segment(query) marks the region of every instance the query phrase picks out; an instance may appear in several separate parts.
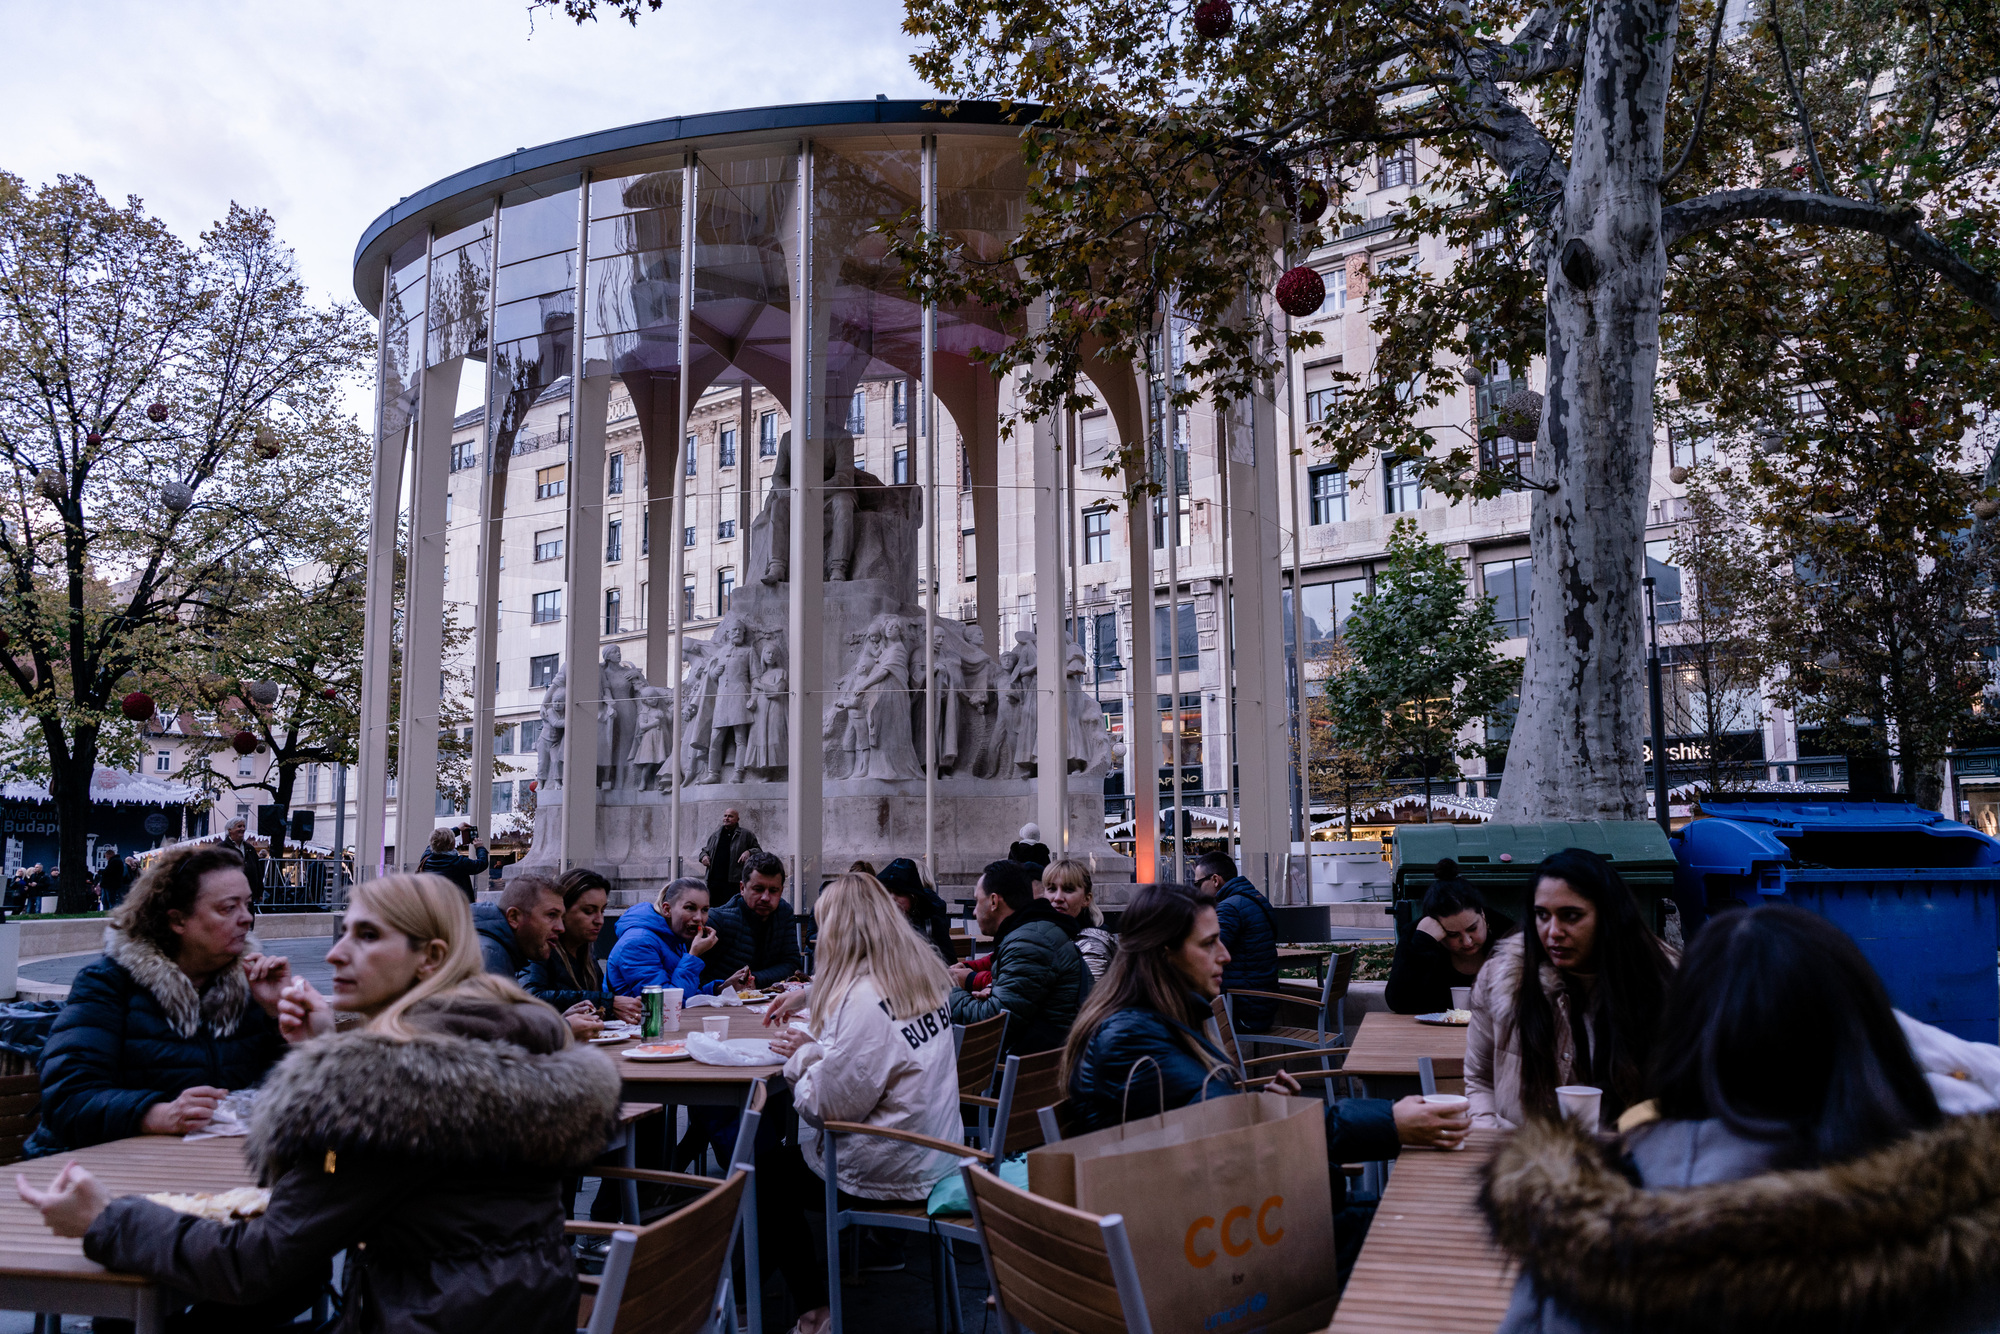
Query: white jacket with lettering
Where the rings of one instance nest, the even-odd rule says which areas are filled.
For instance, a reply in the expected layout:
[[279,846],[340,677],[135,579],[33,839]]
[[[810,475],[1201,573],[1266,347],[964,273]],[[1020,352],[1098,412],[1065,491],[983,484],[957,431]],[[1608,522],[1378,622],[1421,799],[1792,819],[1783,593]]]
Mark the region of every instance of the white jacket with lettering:
[[[951,1143],[962,1142],[955,1043],[947,1007],[899,1022],[891,1017],[871,978],[864,976],[852,987],[837,1013],[823,1018],[821,1035],[795,1052],[784,1068],[801,1121],[801,1148],[808,1165],[825,1177],[817,1128],[826,1121],[848,1121],[928,1135]],[[955,1156],[906,1143],[868,1136],[846,1136],[839,1142],[838,1186],[853,1196],[883,1200],[921,1200],[938,1180],[957,1168]]]

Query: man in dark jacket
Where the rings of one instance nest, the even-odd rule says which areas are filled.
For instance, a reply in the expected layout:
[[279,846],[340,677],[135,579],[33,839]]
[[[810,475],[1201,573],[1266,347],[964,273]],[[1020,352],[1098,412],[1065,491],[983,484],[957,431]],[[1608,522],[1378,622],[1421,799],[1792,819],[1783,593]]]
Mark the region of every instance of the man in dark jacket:
[[[1250,880],[1239,875],[1233,859],[1222,853],[1209,853],[1195,861],[1195,888],[1215,894],[1223,944],[1231,955],[1222,980],[1225,990],[1242,989],[1276,992],[1278,988],[1278,962],[1276,932],[1269,902]],[[1238,998],[1232,1001],[1232,1023],[1239,1032],[1258,1033],[1270,1030],[1276,1003],[1256,998]]]
[[1007,1011],[1006,1054],[1042,1052],[1062,1045],[1093,983],[1089,969],[1073,940],[1081,928],[1079,920],[1033,897],[1030,868],[1007,860],[988,864],[976,884],[974,911],[980,928],[994,937],[992,985],[980,994],[965,989],[972,974],[962,963],[949,969],[956,985],[948,1000],[953,1024],[972,1024]]
[[933,888],[924,881],[917,865],[908,858],[897,858],[884,867],[878,878],[896,901],[905,918],[926,937],[948,966],[959,962],[955,941],[951,933],[949,910]]
[[243,859],[245,875],[251,887],[253,907],[262,900],[265,889],[265,857],[256,846],[247,841],[247,822],[239,817],[230,821],[226,827],[224,845]]
[[795,914],[783,900],[785,877],[783,863],[775,856],[760,850],[750,853],[740,893],[709,913],[708,924],[719,939],[703,958],[703,985],[725,980],[742,989],[762,989],[804,971],[798,945]]
[[761,848],[754,832],[741,827],[739,812],[732,808],[724,811],[721,825],[705,844],[700,855],[701,864],[707,869],[706,877],[710,890],[711,905],[721,906],[738,890],[746,874],[743,859],[744,853]]
[[456,884],[469,902],[476,902],[477,894],[474,878],[486,872],[490,863],[485,843],[474,840],[472,846],[478,854],[476,858],[463,856],[455,850],[456,839],[450,829],[438,829],[432,834],[428,849],[420,860],[418,868],[420,872],[440,875]]
[[518,979],[532,961],[545,959],[555,940],[562,934],[564,913],[561,894],[554,880],[533,872],[515,876],[506,886],[497,902],[474,904],[473,914],[486,972]]
[[123,899],[129,884],[126,863],[115,847],[110,852],[100,872],[98,882],[101,907],[107,912],[116,907]]

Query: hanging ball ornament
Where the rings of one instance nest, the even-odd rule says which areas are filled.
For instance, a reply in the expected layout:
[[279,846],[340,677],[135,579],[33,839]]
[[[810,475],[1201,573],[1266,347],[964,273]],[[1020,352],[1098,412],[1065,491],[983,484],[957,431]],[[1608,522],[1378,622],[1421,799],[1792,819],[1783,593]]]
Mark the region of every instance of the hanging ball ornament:
[[1500,431],[1517,441],[1530,443],[1538,437],[1543,405],[1543,395],[1531,390],[1519,390],[1510,394],[1500,403],[1497,415]]
[[261,707],[268,707],[276,703],[280,693],[280,687],[276,682],[260,681],[247,684],[247,692],[252,700]]
[[1990,521],[2000,516],[2000,502],[1993,499],[1983,499],[1974,503],[1972,508],[1974,516],[1981,520]]
[[1275,295],[1280,308],[1293,317],[1304,317],[1317,312],[1325,302],[1326,292],[1324,279],[1318,271],[1310,266],[1298,266],[1285,273],[1276,286]]
[[86,435],[86,444],[93,448],[101,446],[103,442],[103,436],[97,432],[91,432]]
[[277,432],[269,424],[261,424],[256,429],[253,442],[253,450],[261,458],[267,461],[277,458],[281,452],[281,445]]
[[143,722],[152,718],[156,712],[154,699],[144,691],[135,691],[124,696],[121,702],[121,711],[124,718],[130,721]]
[[1671,481],[1676,484],[1684,484],[1691,475],[1690,471],[1686,466],[1676,465],[1670,469],[1669,476]]
[[178,481],[170,481],[161,488],[161,501],[166,508],[175,513],[183,513],[192,506],[194,499],[193,489],[186,484]]
[[248,755],[259,749],[259,744],[254,734],[247,730],[241,730],[234,734],[231,740],[232,748],[241,755]]
[[1194,10],[1193,21],[1196,32],[1202,37],[1209,40],[1217,40],[1228,36],[1234,29],[1233,10],[1228,0],[1203,0]]
[[1330,204],[1330,191],[1324,182],[1317,180],[1308,180],[1299,187],[1298,196],[1297,216],[1300,222],[1308,225],[1316,223],[1326,212]]
[[159,401],[155,401],[146,407],[146,414],[149,420],[155,423],[162,423],[167,419],[169,412],[166,403]]
[[45,470],[37,474],[36,482],[37,490],[45,499],[59,504],[68,498],[63,478],[55,470]]
[[260,754],[267,754],[268,748],[265,744],[260,742],[255,747],[255,753]]
[[321,691],[323,698],[329,701],[334,701],[338,699],[339,693],[336,687],[328,686]]

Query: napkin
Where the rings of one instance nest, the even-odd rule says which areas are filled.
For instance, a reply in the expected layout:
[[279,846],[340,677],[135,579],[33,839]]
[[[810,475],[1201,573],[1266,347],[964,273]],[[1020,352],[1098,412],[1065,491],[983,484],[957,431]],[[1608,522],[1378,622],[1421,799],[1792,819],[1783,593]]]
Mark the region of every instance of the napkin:
[[683,1003],[683,1008],[688,1009],[704,1007],[741,1007],[746,1003],[732,992],[726,995],[717,995],[699,994],[686,998]]
[[[688,1050],[694,1060],[703,1064],[727,1066],[759,1066],[772,1064],[776,1058],[766,1042],[760,1039],[741,1039],[730,1041],[718,1039],[704,1032],[690,1032],[686,1039]],[[753,1045],[757,1050],[747,1049]]]
[[194,1142],[211,1138],[248,1136],[250,1129],[250,1114],[256,1090],[242,1090],[231,1094],[219,1102],[209,1123],[201,1129],[183,1136],[184,1142]]

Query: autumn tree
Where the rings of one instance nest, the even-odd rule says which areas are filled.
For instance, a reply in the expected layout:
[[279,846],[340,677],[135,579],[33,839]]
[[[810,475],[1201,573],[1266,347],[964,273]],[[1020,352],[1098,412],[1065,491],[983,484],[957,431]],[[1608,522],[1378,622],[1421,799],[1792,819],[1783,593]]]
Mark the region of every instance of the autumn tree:
[[1352,841],[1355,810],[1384,799],[1394,791],[1387,776],[1399,757],[1392,751],[1392,734],[1385,728],[1370,726],[1357,728],[1343,727],[1330,699],[1331,685],[1356,667],[1353,649],[1344,639],[1324,639],[1311,649],[1309,660],[1319,668],[1319,689],[1312,689],[1310,679],[1304,703],[1308,763],[1304,766],[1306,819],[1309,836],[1311,803],[1315,795],[1335,801],[1341,807],[1348,841]]
[[242,570],[274,562],[279,533],[321,510],[330,485],[343,483],[339,399],[344,382],[367,361],[373,339],[355,307],[312,305],[268,214],[235,207],[193,245],[179,239],[135,199],[113,206],[83,177],[65,177],[37,189],[0,174],[0,496],[9,520],[0,532],[0,628],[6,704],[40,738],[60,826],[60,908],[80,912],[90,902],[87,856],[91,778],[131,696],[168,674],[192,621],[230,601]]
[[1670,565],[1680,573],[1678,596],[1659,631],[1664,658],[1663,703],[1668,738],[1697,738],[1702,752],[1696,767],[1708,793],[1721,792],[1742,786],[1743,765],[1731,759],[1730,750],[1742,733],[1755,731],[1763,720],[1761,687],[1767,671],[1777,669],[1770,652],[1772,641],[1762,604],[1769,586],[1764,552],[1751,507],[1715,476],[1713,465],[1704,465],[1688,473],[1684,512],[1669,545]]

